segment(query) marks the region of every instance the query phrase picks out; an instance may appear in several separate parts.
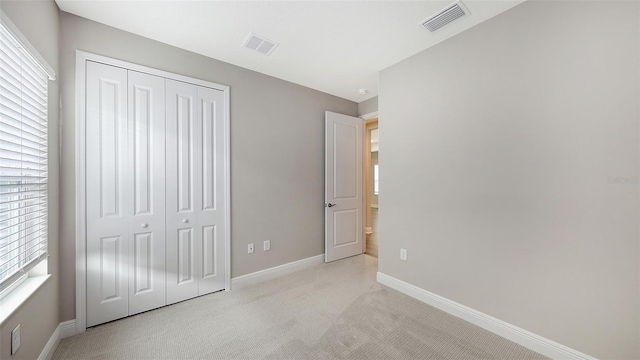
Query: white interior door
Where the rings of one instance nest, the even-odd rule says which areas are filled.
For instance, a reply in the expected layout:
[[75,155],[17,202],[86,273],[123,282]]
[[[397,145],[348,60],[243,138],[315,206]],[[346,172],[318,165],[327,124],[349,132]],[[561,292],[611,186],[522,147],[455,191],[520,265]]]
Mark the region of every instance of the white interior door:
[[328,262],[363,253],[363,209],[362,168],[364,127],[362,119],[326,111],[325,121],[325,261]]
[[127,70],[92,62],[88,62],[86,76],[86,139],[87,227],[87,326],[92,326],[129,315],[128,308],[128,261],[127,257],[130,240],[128,219],[131,212],[130,188],[127,182],[129,168],[127,134]]
[[225,195],[225,123],[224,92],[166,79],[167,137],[167,167],[166,172],[167,208],[167,299],[169,304],[225,288],[225,216],[226,212]]
[[[81,61],[85,76],[84,89],[78,90],[84,97],[85,111],[79,125],[83,143],[78,164],[85,182],[81,181],[76,195],[86,206],[86,216],[80,216],[81,229],[86,223],[86,239],[80,236],[78,242],[87,249],[78,255],[78,279],[86,282],[86,291],[79,285],[77,308],[79,325],[89,327],[201,295],[225,289],[228,272],[228,147],[228,88],[213,84],[209,87],[163,78],[163,73],[133,65],[134,72],[120,62],[111,63],[102,58]],[[195,83],[205,83],[193,78]]]
[[164,78],[128,70],[129,152],[129,178],[132,214],[129,220],[129,315],[166,305],[165,226],[165,83]]
[[167,79],[166,84],[166,127],[167,131],[166,152],[167,165],[166,170],[166,226],[167,248],[167,303],[169,304],[188,299],[198,295],[197,271],[202,234],[197,231],[197,217],[194,191],[198,188],[198,181],[201,174],[197,165],[201,163],[201,137],[197,136],[201,123],[196,115],[198,111],[197,86]]
[[198,86],[197,97],[201,128],[195,133],[201,136],[202,151],[201,172],[201,185],[195,204],[199,210],[197,221],[197,229],[201,234],[201,259],[199,267],[199,273],[198,296],[220,290],[225,288],[225,256],[226,212],[225,193],[226,189],[225,158],[225,97],[223,91]]

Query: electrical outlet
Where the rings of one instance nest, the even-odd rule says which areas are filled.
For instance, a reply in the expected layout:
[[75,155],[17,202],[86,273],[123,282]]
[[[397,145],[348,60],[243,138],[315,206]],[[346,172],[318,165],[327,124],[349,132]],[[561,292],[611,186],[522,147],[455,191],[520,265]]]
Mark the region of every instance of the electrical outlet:
[[265,251],[269,251],[271,249],[270,240],[265,240],[263,243],[263,250]]
[[404,261],[407,261],[407,250],[401,248],[400,251],[400,259]]
[[12,355],[16,353],[20,346],[21,341],[20,336],[20,324],[19,324],[12,330],[11,335],[11,353]]
[[254,243],[250,243],[249,245],[248,243],[248,254],[250,254],[254,253]]

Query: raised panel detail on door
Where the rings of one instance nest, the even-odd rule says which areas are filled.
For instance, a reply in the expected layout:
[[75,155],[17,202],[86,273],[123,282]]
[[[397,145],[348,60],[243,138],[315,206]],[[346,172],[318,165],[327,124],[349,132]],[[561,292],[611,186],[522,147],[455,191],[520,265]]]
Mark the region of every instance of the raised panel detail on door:
[[135,214],[149,214],[152,206],[152,169],[151,158],[154,148],[151,141],[152,129],[151,89],[140,85],[133,85],[133,125],[134,129],[133,133],[134,153],[133,165],[134,169],[134,210]]
[[198,110],[198,119],[201,148],[197,148],[201,155],[198,172],[200,181],[197,185],[200,195],[194,205],[196,209],[201,209],[198,214],[198,222],[194,225],[201,236],[201,254],[198,271],[199,277],[199,295],[225,289],[224,242],[217,240],[225,235],[225,196],[224,137],[225,132],[224,121],[225,114],[224,99],[224,92],[217,90],[198,86],[197,92]]
[[169,304],[198,296],[198,280],[199,256],[201,252],[201,232],[198,226],[198,215],[196,203],[200,198],[194,195],[194,190],[200,188],[201,150],[201,122],[198,117],[197,86],[185,83],[166,79],[166,218],[167,250],[167,300]]
[[129,168],[127,134],[127,72],[123,69],[92,62],[88,62],[86,72],[86,163],[86,194],[87,238],[86,243],[87,263],[87,326],[91,326],[123,317],[128,315],[128,245],[131,239],[128,229],[128,216],[132,211],[128,178]]
[[133,71],[128,71],[129,148],[133,150],[129,155],[129,185],[132,196],[130,207],[132,211],[129,217],[129,233],[133,240],[129,245],[130,262],[129,295],[129,315],[166,305],[165,214],[165,83],[164,78]]
[[334,140],[333,144],[334,148],[333,154],[334,174],[334,199],[341,199],[356,198],[358,195],[359,185],[357,181],[361,178],[356,173],[362,170],[358,166],[359,162],[358,154],[363,153],[356,147],[362,144],[353,140],[358,138],[358,127],[351,124],[337,123],[333,123],[333,130]]
[[206,99],[201,99],[202,112],[203,160],[202,165],[203,169],[202,174],[202,193],[203,209],[211,209],[215,210],[216,204],[216,165],[218,155],[216,149],[217,140],[216,137],[216,122],[221,120],[216,117],[216,102],[211,102]]
[[120,300],[122,299],[122,288],[120,285],[123,270],[122,267],[122,239],[119,236],[100,238],[100,252],[99,256],[100,268],[100,283],[101,303]]
[[339,247],[357,243],[358,241],[357,229],[352,225],[358,223],[358,209],[350,209],[348,210],[338,210],[334,211],[334,247]]
[[100,189],[100,199],[102,211],[101,217],[121,215],[122,192],[120,187],[123,174],[121,172],[121,159],[119,152],[120,130],[122,126],[126,126],[126,118],[119,117],[121,94],[125,91],[122,87],[120,83],[101,78],[99,81],[99,105],[99,113],[97,119],[99,126],[99,151],[100,155],[99,159],[100,179],[99,185]]
[[153,233],[143,233],[135,235],[134,239],[133,270],[133,283],[134,295],[138,295],[153,290],[153,282],[154,268],[152,252],[153,244]]
[[180,285],[194,281],[193,273],[194,275],[194,259],[192,229],[178,229],[178,246],[177,250],[178,270],[178,284]]
[[203,274],[202,278],[205,279],[209,277],[216,276],[216,262],[217,264],[216,257],[217,238],[216,231],[216,225],[212,226],[205,226],[202,228],[203,232],[202,239],[203,243],[202,250],[203,248],[202,255],[203,253],[202,264]]
[[192,130],[194,118],[193,113],[193,98],[177,94],[176,98],[177,104],[176,120],[177,138],[176,159],[177,159],[175,171],[177,172],[178,180],[178,211],[192,211],[192,194],[193,185],[192,178],[193,174],[192,170],[193,134]]

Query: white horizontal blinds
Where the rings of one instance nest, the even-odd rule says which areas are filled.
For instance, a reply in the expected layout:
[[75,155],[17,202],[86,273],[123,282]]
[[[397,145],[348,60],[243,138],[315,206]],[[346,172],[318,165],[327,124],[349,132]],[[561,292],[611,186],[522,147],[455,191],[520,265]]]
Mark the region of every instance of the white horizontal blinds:
[[47,256],[47,94],[48,76],[0,22],[0,291]]

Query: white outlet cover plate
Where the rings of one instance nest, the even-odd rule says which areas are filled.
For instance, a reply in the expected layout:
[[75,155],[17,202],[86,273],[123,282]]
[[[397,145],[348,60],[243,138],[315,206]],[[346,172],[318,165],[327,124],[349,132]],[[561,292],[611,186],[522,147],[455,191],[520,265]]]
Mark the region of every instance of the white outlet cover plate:
[[263,244],[263,250],[265,251],[269,251],[270,249],[270,240],[265,240]]
[[248,244],[248,253],[250,254],[254,253],[254,244],[252,243],[250,244]]
[[16,353],[20,346],[20,326],[19,324],[12,330],[11,335],[12,342],[11,345],[11,353],[12,355]]
[[406,261],[407,259],[407,250],[405,249],[400,249],[400,259]]

